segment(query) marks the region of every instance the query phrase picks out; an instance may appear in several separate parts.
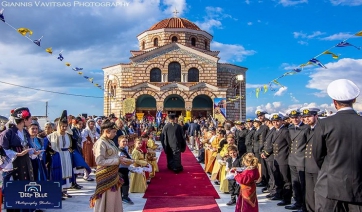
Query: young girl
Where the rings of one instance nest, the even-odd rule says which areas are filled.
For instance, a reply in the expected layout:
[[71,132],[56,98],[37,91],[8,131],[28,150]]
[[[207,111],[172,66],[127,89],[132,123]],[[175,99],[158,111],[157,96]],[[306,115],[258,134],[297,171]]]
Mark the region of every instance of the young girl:
[[220,191],[227,193],[229,192],[228,184],[228,180],[226,178],[227,171],[226,170],[226,161],[229,156],[229,153],[228,148],[232,146],[236,146],[235,143],[234,136],[230,134],[227,137],[227,143],[225,144],[220,152],[220,155],[222,159],[223,163],[221,164],[220,173]]
[[153,139],[153,133],[150,133],[148,142],[147,143],[148,151],[147,155],[147,159],[148,163],[152,165],[152,173],[151,171],[150,176],[151,178],[155,176],[155,173],[159,171],[158,165],[157,162],[156,152],[155,151],[158,147],[158,146]]
[[[131,173],[130,192],[133,193],[144,193],[147,187],[146,183],[146,179],[144,173]],[[139,167],[143,167],[147,166],[148,163],[145,160],[145,158],[143,152],[141,151],[142,143],[143,143],[139,138],[135,139],[135,148],[132,153],[132,157],[134,161],[134,166]]]
[[240,184],[241,188],[240,189],[239,197],[237,201],[235,212],[258,212],[258,204],[256,190],[256,182],[259,178],[258,163],[258,159],[252,153],[248,153],[243,157],[242,162],[246,168],[242,173],[235,172],[235,181]]

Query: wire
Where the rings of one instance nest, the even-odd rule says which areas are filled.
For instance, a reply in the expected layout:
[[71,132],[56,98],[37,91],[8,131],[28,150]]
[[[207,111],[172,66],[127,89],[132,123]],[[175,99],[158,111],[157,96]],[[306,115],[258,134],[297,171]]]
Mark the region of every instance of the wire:
[[2,81],[0,81],[0,83],[1,83],[13,86],[29,89],[34,90],[45,92],[57,94],[72,96],[82,97],[89,98],[103,98],[105,97],[90,96],[77,94],[73,94],[61,92],[52,91],[41,89],[35,88],[19,85],[14,84]]

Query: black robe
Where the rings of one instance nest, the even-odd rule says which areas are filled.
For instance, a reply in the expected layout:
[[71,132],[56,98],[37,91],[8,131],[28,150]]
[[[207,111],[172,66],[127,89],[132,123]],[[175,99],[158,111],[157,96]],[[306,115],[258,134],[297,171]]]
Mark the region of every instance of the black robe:
[[183,130],[181,126],[179,124],[175,123],[169,123],[164,126],[161,136],[161,143],[165,152],[167,156],[167,162],[168,168],[174,171],[182,171],[183,169],[181,162],[181,152],[184,152],[186,148],[186,143]]

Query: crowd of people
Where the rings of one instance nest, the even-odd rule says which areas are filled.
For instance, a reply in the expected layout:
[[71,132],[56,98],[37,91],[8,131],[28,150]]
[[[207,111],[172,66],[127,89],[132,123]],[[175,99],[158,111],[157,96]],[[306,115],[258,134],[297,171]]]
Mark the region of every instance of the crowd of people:
[[[60,117],[51,122],[47,122],[42,129],[36,118],[32,117],[29,109],[25,107],[13,109],[9,120],[1,130],[0,139],[0,168],[3,179],[3,185],[9,181],[23,180],[32,181],[62,181],[62,201],[72,197],[66,190],[71,189],[83,189],[77,182],[77,177],[87,181],[94,181],[90,174],[95,171],[96,179],[96,189],[90,200],[90,206],[94,207],[94,211],[121,211],[122,203],[133,204],[128,193],[144,193],[148,184],[158,171],[156,152],[161,148],[155,143],[157,130],[152,123],[147,121],[141,122],[134,120],[119,119],[113,113],[108,117],[87,117],[67,115],[67,111],[63,111]],[[6,199],[6,190],[3,186],[3,195]],[[121,201],[117,204],[113,204],[119,197]],[[21,211],[14,209],[6,209],[10,211]],[[23,211],[35,211],[30,209]],[[37,208],[38,212],[43,210]],[[119,191],[114,193],[115,189]]]
[[[0,134],[0,165],[4,182],[20,180],[41,181],[50,180],[63,182],[62,200],[73,197],[67,193],[67,189],[83,189],[77,182],[77,176],[86,181],[94,181],[90,175],[93,170],[96,176],[96,189],[90,200],[90,206],[96,211],[123,212],[122,203],[133,204],[128,193],[144,193],[158,170],[156,151],[165,150],[168,168],[176,173],[183,171],[181,154],[188,147],[196,153],[198,162],[205,164],[204,168],[213,183],[219,186],[220,192],[230,194],[230,200],[226,205],[235,207],[235,212],[259,212],[256,191],[258,186],[270,201],[279,201],[275,204],[291,211],[314,212],[333,212],[362,211],[362,159],[360,155],[362,148],[360,128],[362,124],[362,118],[352,108],[360,92],[359,88],[350,80],[337,80],[328,85],[327,93],[333,100],[337,113],[321,119],[319,108],[307,107],[291,109],[284,114],[275,113],[269,114],[263,110],[255,110],[256,118],[243,121],[226,121],[222,123],[210,117],[195,117],[189,122],[184,122],[173,114],[158,124],[146,120],[142,121],[121,119],[112,114],[107,117],[80,117],[68,116],[66,111],[52,123],[46,123],[43,131],[36,120],[31,118],[31,114],[28,108],[24,107],[12,110],[7,126]],[[161,141],[162,149],[154,142]],[[7,211],[21,211],[14,208]],[[6,199],[6,188],[3,192]]]

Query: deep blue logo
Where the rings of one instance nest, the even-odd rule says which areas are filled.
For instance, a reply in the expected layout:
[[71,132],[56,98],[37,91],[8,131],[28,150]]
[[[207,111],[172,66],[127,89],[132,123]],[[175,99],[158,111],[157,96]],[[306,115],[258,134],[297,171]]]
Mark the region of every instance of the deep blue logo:
[[60,209],[62,208],[62,193],[61,182],[43,181],[34,182],[24,181],[11,181],[5,183],[4,205],[5,209],[45,209],[49,208]]

